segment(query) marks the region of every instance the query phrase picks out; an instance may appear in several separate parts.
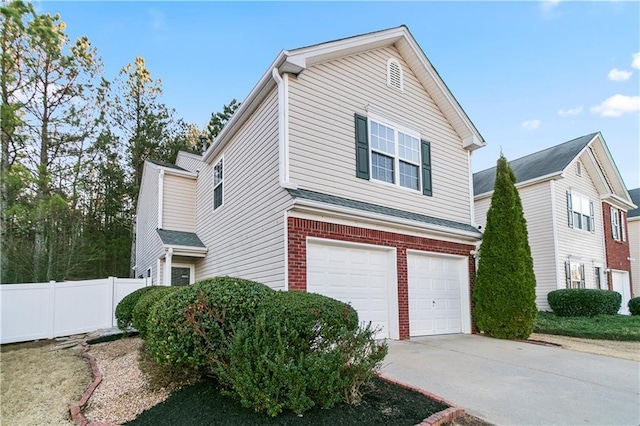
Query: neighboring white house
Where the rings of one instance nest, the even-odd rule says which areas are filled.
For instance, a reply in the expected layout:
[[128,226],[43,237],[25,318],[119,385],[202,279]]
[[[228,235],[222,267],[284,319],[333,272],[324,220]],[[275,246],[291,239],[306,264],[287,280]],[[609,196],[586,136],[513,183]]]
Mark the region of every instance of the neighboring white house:
[[[550,291],[563,288],[596,288],[617,290],[623,295],[623,312],[630,295],[629,243],[626,237],[626,212],[635,207],[603,138],[600,133],[593,133],[546,149],[509,162],[517,180],[516,184],[522,201],[536,277],[536,302],[539,309],[550,310],[546,296]],[[493,191],[496,167],[478,172],[473,175],[476,223],[484,226]]]
[[156,283],[170,285],[185,275],[184,283],[222,274],[260,281],[276,289],[318,292],[353,304],[362,319],[382,328],[379,336],[404,339],[420,335],[471,332],[470,294],[476,265],[471,254],[482,236],[474,225],[470,162],[472,151],[485,145],[483,139],[405,26],[281,52],[203,156],[179,153],[175,166],[146,162],[138,205],[136,274],[154,278]]
[[[632,283],[633,297],[640,297],[640,207],[636,207],[635,209],[627,212],[628,222],[628,227],[631,268],[631,279]],[[640,206],[640,188],[629,190],[629,193],[635,205]]]

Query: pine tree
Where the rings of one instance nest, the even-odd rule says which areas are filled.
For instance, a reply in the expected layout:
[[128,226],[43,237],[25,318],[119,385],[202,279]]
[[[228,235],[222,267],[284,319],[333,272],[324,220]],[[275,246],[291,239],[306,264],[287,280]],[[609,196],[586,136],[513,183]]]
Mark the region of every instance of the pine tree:
[[515,186],[515,176],[502,153],[497,163],[495,186],[488,214],[484,234],[479,252],[480,256],[478,270],[473,292],[474,310],[474,318],[477,326],[480,330],[493,337],[507,339],[527,339],[532,332],[537,311],[535,301],[535,278],[526,224],[518,191]]

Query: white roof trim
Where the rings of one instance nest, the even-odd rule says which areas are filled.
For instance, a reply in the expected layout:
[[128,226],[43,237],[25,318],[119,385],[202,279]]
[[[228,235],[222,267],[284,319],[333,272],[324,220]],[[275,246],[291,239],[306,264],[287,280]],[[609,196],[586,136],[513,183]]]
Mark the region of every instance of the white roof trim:
[[145,162],[154,168],[158,170],[162,170],[166,173],[181,176],[195,179],[198,175],[195,173],[185,170],[180,170],[170,167],[159,165],[145,160]]
[[[564,171],[560,171],[552,173],[522,182],[516,183],[516,188],[520,188],[529,186],[549,180],[557,178],[564,178]],[[479,200],[493,195],[494,191],[495,190],[491,190],[474,196],[474,200]]]

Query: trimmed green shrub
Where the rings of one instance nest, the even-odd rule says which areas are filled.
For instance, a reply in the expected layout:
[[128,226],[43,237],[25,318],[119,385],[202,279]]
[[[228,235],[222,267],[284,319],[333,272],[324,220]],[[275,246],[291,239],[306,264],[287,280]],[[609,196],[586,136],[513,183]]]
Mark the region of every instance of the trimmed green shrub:
[[550,307],[557,316],[566,317],[591,317],[597,315],[615,315],[620,308],[622,299],[621,295],[615,291],[591,289],[562,289],[549,292],[547,297]]
[[133,324],[133,311],[139,299],[149,292],[151,292],[160,287],[161,286],[147,286],[134,291],[123,298],[116,307],[115,314],[118,328],[125,332],[130,331]]
[[173,292],[162,299],[163,303],[153,305],[147,321],[147,342],[150,353],[159,364],[186,364],[192,368],[210,370],[221,363],[227,363],[229,339],[232,334],[235,323],[239,321],[249,321],[255,314],[258,304],[273,290],[263,284],[247,280],[229,277],[219,277],[200,281],[190,286],[182,287],[180,291]]
[[505,339],[527,339],[533,330],[537,311],[535,289],[536,285],[526,223],[519,194],[515,184],[516,178],[502,153],[497,163],[495,184],[479,254],[478,270],[474,285],[472,299],[474,304],[473,317],[478,329],[493,337]]
[[133,310],[132,319],[133,327],[138,330],[140,338],[147,339],[147,321],[153,306],[164,298],[170,293],[178,290],[182,287],[157,286],[155,291],[151,291],[147,292],[140,297]]
[[254,322],[239,322],[232,341],[229,367],[218,371],[221,381],[229,385],[244,406],[275,416],[286,408],[299,414],[315,406],[329,408],[341,401],[356,403],[361,399],[360,387],[370,379],[387,353],[387,344],[375,342],[375,331],[369,326],[361,330],[358,326],[357,314],[351,306],[324,296],[302,292],[277,292],[263,302]]
[[631,315],[635,316],[636,315],[640,315],[640,297],[637,297],[630,299],[628,303],[628,307],[631,314]]

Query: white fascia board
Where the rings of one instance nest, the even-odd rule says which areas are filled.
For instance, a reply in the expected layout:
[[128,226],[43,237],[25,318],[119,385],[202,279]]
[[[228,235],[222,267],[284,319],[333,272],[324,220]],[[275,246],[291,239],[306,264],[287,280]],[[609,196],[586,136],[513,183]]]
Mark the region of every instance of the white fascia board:
[[195,179],[199,176],[197,174],[189,171],[185,171],[167,167],[162,166],[158,166],[158,170],[159,169],[165,172],[165,174],[168,174]]
[[[564,171],[559,171],[525,181],[517,183],[515,185],[518,189],[540,183],[547,180],[564,178]],[[474,200],[477,201],[492,196],[495,190],[492,190],[487,192],[474,196]]]
[[197,247],[191,246],[187,246],[167,244],[163,244],[164,251],[172,249],[174,255],[181,255],[195,257],[205,257],[208,251],[208,248]]
[[616,208],[627,211],[634,210],[638,206],[613,193],[606,194],[601,194],[600,200],[606,202]]
[[326,214],[335,214],[339,216],[344,216],[348,218],[358,217],[373,222],[382,223],[388,225],[423,229],[439,235],[451,237],[455,236],[464,240],[474,242],[480,240],[481,236],[477,234],[465,231],[447,227],[415,221],[408,219],[393,217],[389,216],[336,205],[298,198],[295,199],[294,208],[300,207],[304,208],[308,208],[312,211],[320,212]]
[[187,157],[195,159],[201,161],[203,160],[203,156],[198,154],[188,152],[184,151],[179,151],[177,157],[178,158],[183,157]]
[[272,70],[281,66],[287,58],[288,52],[282,50],[266,71],[256,85],[245,99],[219,134],[203,155],[202,161],[207,162],[216,157],[239,128],[250,118],[252,114],[271,89],[275,87],[276,83],[273,79],[272,74]]

